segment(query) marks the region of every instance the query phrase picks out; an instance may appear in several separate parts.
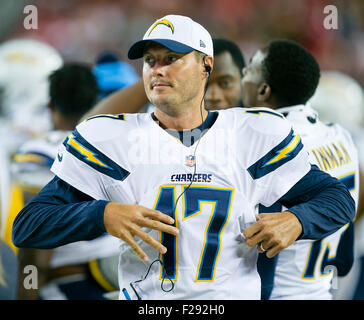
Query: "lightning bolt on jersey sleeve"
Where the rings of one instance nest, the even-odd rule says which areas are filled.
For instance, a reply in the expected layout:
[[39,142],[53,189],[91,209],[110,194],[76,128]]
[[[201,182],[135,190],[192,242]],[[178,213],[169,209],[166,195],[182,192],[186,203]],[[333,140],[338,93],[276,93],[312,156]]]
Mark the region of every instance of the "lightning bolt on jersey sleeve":
[[315,166],[311,166],[308,152],[304,147],[300,136],[292,129],[292,125],[279,113],[264,108],[244,111],[252,115],[248,123],[253,130],[250,139],[250,149],[245,148],[244,152],[252,152],[252,163],[248,164],[247,169],[252,179],[252,193],[250,197],[257,197],[256,201],[268,208],[278,200],[292,211],[302,223],[303,231],[301,238],[306,239],[318,239],[330,234],[352,219],[355,212],[355,204],[345,185],[320,170]]
[[248,154],[249,161],[245,164],[246,168],[252,179],[252,186],[250,196],[254,202],[260,203],[268,207],[279,199],[290,189],[310,170],[310,166],[307,153],[298,134],[294,132],[291,125],[281,114],[265,108],[251,109],[244,110],[247,115],[247,124],[250,130],[243,135],[251,135],[245,139],[249,142],[249,147],[242,146],[243,152]]
[[[76,188],[96,199],[107,199],[108,197],[105,186],[112,184],[114,180],[123,181],[130,173],[116,162],[109,156],[107,156],[102,148],[107,142],[108,124],[101,123],[94,121],[86,122],[82,123],[68,136],[60,147],[57,157],[54,164],[51,169],[57,176]],[[116,118],[116,121],[122,119]]]

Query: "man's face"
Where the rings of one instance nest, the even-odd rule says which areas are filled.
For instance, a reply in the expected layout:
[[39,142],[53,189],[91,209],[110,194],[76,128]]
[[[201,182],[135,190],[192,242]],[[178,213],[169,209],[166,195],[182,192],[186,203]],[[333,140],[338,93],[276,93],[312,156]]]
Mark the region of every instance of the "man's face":
[[143,76],[145,90],[148,98],[152,104],[158,107],[177,107],[183,103],[192,102],[198,95],[201,90],[202,84],[202,63],[197,60],[195,52],[184,54],[176,53],[169,50],[165,47],[151,42],[146,48],[144,53]]
[[243,106],[247,108],[251,107],[255,107],[259,106],[258,95],[258,90],[261,84],[264,83],[263,71],[262,67],[262,63],[266,56],[265,50],[258,50],[249,63],[247,67],[243,69],[242,90],[242,94]]
[[215,57],[214,67],[209,80],[205,98],[205,108],[208,110],[224,109],[238,106],[241,101],[242,93],[241,74],[239,69],[234,62],[229,51],[225,51]]

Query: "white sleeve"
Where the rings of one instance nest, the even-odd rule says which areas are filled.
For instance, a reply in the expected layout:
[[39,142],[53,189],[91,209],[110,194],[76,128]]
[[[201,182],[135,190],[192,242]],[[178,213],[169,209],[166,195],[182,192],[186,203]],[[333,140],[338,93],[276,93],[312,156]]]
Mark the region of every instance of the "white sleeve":
[[[60,178],[79,190],[89,195],[97,200],[109,200],[106,188],[109,185],[115,180],[124,180],[130,173],[121,167],[103,152],[100,149],[101,143],[96,144],[89,141],[77,131],[80,125],[65,139],[65,141],[60,145],[57,156],[51,170],[55,174]],[[82,124],[83,133],[87,132],[87,124]]]
[[92,197],[97,200],[107,200],[106,192],[104,187],[103,178],[97,171],[83,162],[67,151],[66,147],[62,144],[59,148],[57,156],[51,168],[51,171],[60,178],[80,191]]
[[268,207],[272,205],[293,187],[304,175],[308,173],[311,167],[308,153],[304,147],[301,138],[293,129],[290,123],[284,118],[273,117],[268,115],[262,115],[260,121],[254,121],[254,132],[249,140],[256,154],[252,157],[253,161],[248,165],[247,169],[252,179],[252,190],[255,190],[250,195],[254,203],[260,203]]

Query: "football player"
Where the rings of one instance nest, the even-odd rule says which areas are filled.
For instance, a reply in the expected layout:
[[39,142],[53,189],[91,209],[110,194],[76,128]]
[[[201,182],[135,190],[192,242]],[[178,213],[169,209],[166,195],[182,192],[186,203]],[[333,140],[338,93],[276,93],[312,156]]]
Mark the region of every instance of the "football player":
[[238,45],[231,41],[223,38],[213,38],[214,56],[214,67],[209,78],[208,85],[205,97],[205,108],[208,110],[215,110],[228,108],[242,106],[242,86],[241,82],[243,69],[245,66],[245,59]]
[[[360,184],[364,181],[364,132],[364,93],[360,83],[348,75],[337,71],[328,70],[322,72],[318,88],[310,101],[314,109],[316,109],[321,120],[333,123],[339,123],[351,133],[354,143],[358,149],[359,158]],[[364,221],[363,217],[364,211],[364,188],[359,187],[359,202],[354,225],[355,229],[354,256],[354,264],[348,276],[338,278],[337,289],[333,291],[333,295],[334,299],[349,299],[362,300],[364,297],[364,257],[364,243],[363,239],[364,231]]]
[[[238,108],[220,111],[207,111],[204,107],[204,94],[209,75],[213,67],[213,47],[211,37],[206,29],[188,17],[169,15],[154,22],[148,29],[143,38],[130,48],[128,55],[131,59],[143,58],[143,82],[149,100],[156,107],[154,113],[107,115],[98,115],[80,124],[64,141],[52,169],[56,176],[18,215],[14,221],[13,238],[17,246],[47,248],[80,240],[92,239],[106,232],[122,239],[119,266],[120,299],[260,299],[260,280],[256,266],[258,250],[267,249],[267,256],[272,257],[298,239],[317,239],[332,233],[352,220],[356,206],[345,185],[311,165],[300,138],[282,115],[266,108],[253,110]],[[290,210],[255,216],[260,202],[268,207],[279,200]]]
[[15,299],[17,294],[18,274],[18,262],[16,254],[17,251],[11,240],[11,228],[12,222],[9,217],[18,212],[22,203],[19,199],[20,189],[12,183],[10,173],[10,158],[12,153],[16,151],[19,146],[44,130],[49,129],[49,115],[44,107],[47,102],[48,95],[47,78],[51,72],[60,67],[63,63],[62,57],[53,47],[39,40],[31,39],[16,38],[0,43],[0,133],[1,137],[0,142],[0,258],[3,268],[4,285],[0,285],[0,299]]
[[[307,102],[313,95],[319,82],[320,72],[319,67],[313,56],[301,46],[291,41],[285,40],[271,41],[267,46],[258,51],[244,70],[243,82],[243,97],[244,105],[248,107],[266,107],[282,113],[291,123],[300,136],[310,156],[310,162],[343,182],[351,193],[357,204],[358,200],[359,178],[357,150],[348,131],[338,124],[325,124],[320,121],[316,112]],[[278,299],[332,299],[331,286],[333,276],[344,275],[348,273],[353,263],[353,224],[343,227],[329,236],[315,241],[309,240],[300,240],[279,253],[277,261],[268,261],[263,254],[259,256],[259,267],[263,282],[263,298]],[[273,267],[273,263],[277,263],[274,276],[274,285],[270,296],[271,287],[268,280],[272,280],[273,273],[267,273],[267,265]],[[273,205],[275,211],[285,210],[284,206],[279,203]],[[260,207],[261,212],[271,212],[272,208]],[[265,250],[270,248],[268,244],[263,246]],[[336,266],[333,270],[330,266]],[[339,244],[341,237],[343,241]]]
[[[97,100],[99,90],[96,77],[94,75],[90,66],[78,63],[70,63],[63,66],[52,73],[49,77],[49,93],[50,99],[48,105],[51,115],[53,130],[45,133],[37,139],[32,139],[21,146],[15,155],[11,165],[12,179],[22,190],[21,198],[26,203],[55,176],[49,169],[57,156],[57,147],[74,128],[81,116],[93,106]],[[38,269],[38,282],[39,290],[26,290],[23,286],[19,287],[18,299],[35,299],[39,298],[43,300],[62,299],[102,299],[105,292],[117,290],[117,281],[116,286],[102,277],[99,266],[107,259],[111,260],[113,256],[117,257],[118,245],[116,238],[108,236],[98,238],[91,241],[82,241],[58,247],[53,250],[40,250],[20,249],[18,255],[20,263],[20,269],[29,264],[35,264]],[[23,283],[22,277],[19,283]]]
[[47,108],[45,108],[48,98],[48,88],[47,77],[55,70],[62,66],[63,62],[62,58],[58,52],[51,46],[39,40],[31,39],[16,38],[0,43],[0,90],[1,94],[0,121],[0,160],[0,191],[1,219],[2,221],[0,234],[11,247],[11,233],[7,232],[12,229],[6,223],[17,190],[14,190],[11,184],[9,165],[10,156],[25,141],[49,129],[49,114]]

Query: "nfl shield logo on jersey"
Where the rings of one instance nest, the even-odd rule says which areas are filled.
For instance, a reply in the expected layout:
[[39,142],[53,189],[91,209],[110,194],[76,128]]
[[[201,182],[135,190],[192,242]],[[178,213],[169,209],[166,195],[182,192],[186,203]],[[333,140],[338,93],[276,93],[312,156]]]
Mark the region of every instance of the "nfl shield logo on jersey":
[[187,156],[186,157],[186,162],[185,164],[190,167],[193,167],[195,164],[195,156],[191,155]]

